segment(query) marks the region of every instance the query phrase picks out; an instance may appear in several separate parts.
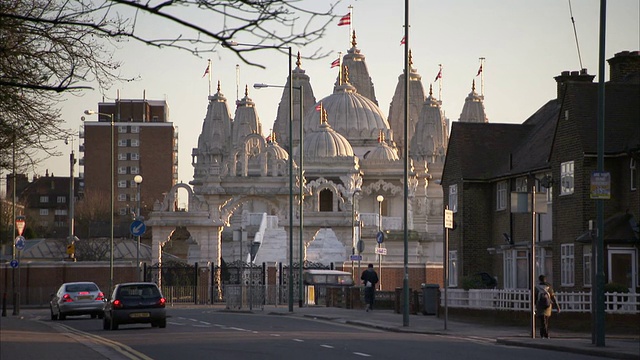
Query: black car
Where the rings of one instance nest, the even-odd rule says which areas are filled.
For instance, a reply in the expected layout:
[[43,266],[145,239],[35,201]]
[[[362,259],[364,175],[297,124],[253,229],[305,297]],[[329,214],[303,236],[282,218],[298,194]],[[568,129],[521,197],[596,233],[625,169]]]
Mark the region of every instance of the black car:
[[136,282],[134,283],[124,283],[116,285],[108,302],[106,302],[104,308],[103,329],[108,330],[117,330],[119,325],[145,323],[150,324],[154,327],[166,328],[166,314],[165,305],[166,301],[157,285],[152,282]]

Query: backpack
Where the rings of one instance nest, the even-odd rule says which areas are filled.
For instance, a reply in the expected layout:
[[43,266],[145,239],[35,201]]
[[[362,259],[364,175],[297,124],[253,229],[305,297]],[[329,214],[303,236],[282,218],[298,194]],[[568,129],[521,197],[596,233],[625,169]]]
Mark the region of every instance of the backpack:
[[549,293],[546,288],[539,289],[539,290],[537,302],[537,307],[540,309],[545,309],[551,306],[551,298]]

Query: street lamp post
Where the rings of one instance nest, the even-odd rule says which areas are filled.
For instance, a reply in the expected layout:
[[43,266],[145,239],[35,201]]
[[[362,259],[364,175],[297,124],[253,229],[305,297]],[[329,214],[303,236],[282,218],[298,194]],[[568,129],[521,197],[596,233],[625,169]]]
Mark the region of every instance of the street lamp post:
[[[360,192],[360,189],[355,189],[352,194],[352,212],[351,216],[352,220],[352,255],[356,255],[356,233],[355,229],[356,223],[355,200],[356,194]],[[351,258],[352,266],[352,276],[355,278],[356,275],[354,265],[354,260],[355,259]]]
[[[141,189],[143,178],[141,175],[135,175],[134,180],[137,186],[137,209],[136,220],[142,220],[141,215]],[[136,254],[137,274],[139,280],[140,278],[140,239],[142,237],[138,234],[136,244]]]
[[[289,265],[288,288],[288,308],[289,312],[293,312],[293,243],[293,236],[292,232],[293,228],[293,159],[290,153],[289,158],[289,226]],[[293,143],[292,137],[293,135],[293,84],[292,49],[290,46],[263,45],[240,43],[234,41],[230,41],[226,44],[229,46],[246,46],[256,48],[288,49],[288,57],[289,97],[289,152],[292,153]]]
[[[303,255],[303,216],[304,212],[303,208],[304,196],[304,188],[303,184],[304,180],[303,162],[304,150],[303,146],[304,128],[304,86],[293,86],[292,88],[300,91],[300,105],[299,109],[300,113],[299,136],[299,153],[300,157],[299,170],[299,219],[299,258],[300,262],[299,269],[299,307],[303,307],[303,298],[304,296],[302,278],[303,280],[304,253]],[[285,86],[264,84],[265,83],[256,83],[253,88],[258,89],[271,87],[278,88],[285,88]],[[290,144],[292,144],[292,127],[290,129]],[[290,85],[294,79],[290,77]],[[292,158],[292,154],[290,154],[290,159]],[[292,145],[290,147],[292,153]],[[292,125],[292,118],[290,123]]]
[[109,277],[109,294],[113,290],[114,274],[114,175],[115,160],[114,157],[114,114],[102,113],[91,110],[86,110],[83,112],[87,115],[93,115],[95,114],[109,117],[110,119],[110,159],[110,231],[110,261],[109,266],[110,270]]
[[[69,245],[74,246],[75,238],[74,240],[75,233],[74,235],[75,197],[74,185],[75,180],[74,175],[74,166],[76,162],[73,146],[73,137],[71,137],[71,142],[70,165],[70,175],[69,198],[69,212],[68,216],[69,234]],[[73,253],[68,255],[75,260],[75,253]],[[68,139],[64,141],[68,144]]]
[[[382,228],[382,203],[384,200],[384,196],[382,195],[378,195],[376,199],[377,200],[379,205],[378,210],[378,216],[379,214],[378,223],[378,233],[380,233]],[[382,290],[382,255],[379,250],[378,256],[379,264],[379,290]],[[378,243],[378,247],[379,249],[383,246],[382,245],[379,241]]]

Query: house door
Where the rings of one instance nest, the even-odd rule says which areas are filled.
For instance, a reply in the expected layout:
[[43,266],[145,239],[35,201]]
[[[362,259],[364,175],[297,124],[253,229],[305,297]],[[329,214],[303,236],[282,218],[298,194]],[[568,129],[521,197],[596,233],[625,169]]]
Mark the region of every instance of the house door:
[[628,287],[632,293],[636,293],[636,280],[637,276],[636,261],[636,253],[635,249],[610,249],[608,262],[609,264],[609,277],[608,281],[611,283],[615,283],[622,284]]

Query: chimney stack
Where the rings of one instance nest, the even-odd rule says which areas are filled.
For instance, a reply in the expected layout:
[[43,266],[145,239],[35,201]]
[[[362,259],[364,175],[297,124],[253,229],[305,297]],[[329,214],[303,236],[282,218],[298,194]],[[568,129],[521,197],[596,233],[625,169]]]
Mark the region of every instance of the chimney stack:
[[562,71],[559,76],[554,77],[557,83],[557,99],[561,99],[564,92],[565,87],[568,82],[592,82],[596,75],[589,75],[587,70],[588,69],[584,68],[579,71]]
[[614,57],[607,60],[610,67],[610,82],[632,82],[636,83],[640,81],[640,51],[622,51],[614,55]]

